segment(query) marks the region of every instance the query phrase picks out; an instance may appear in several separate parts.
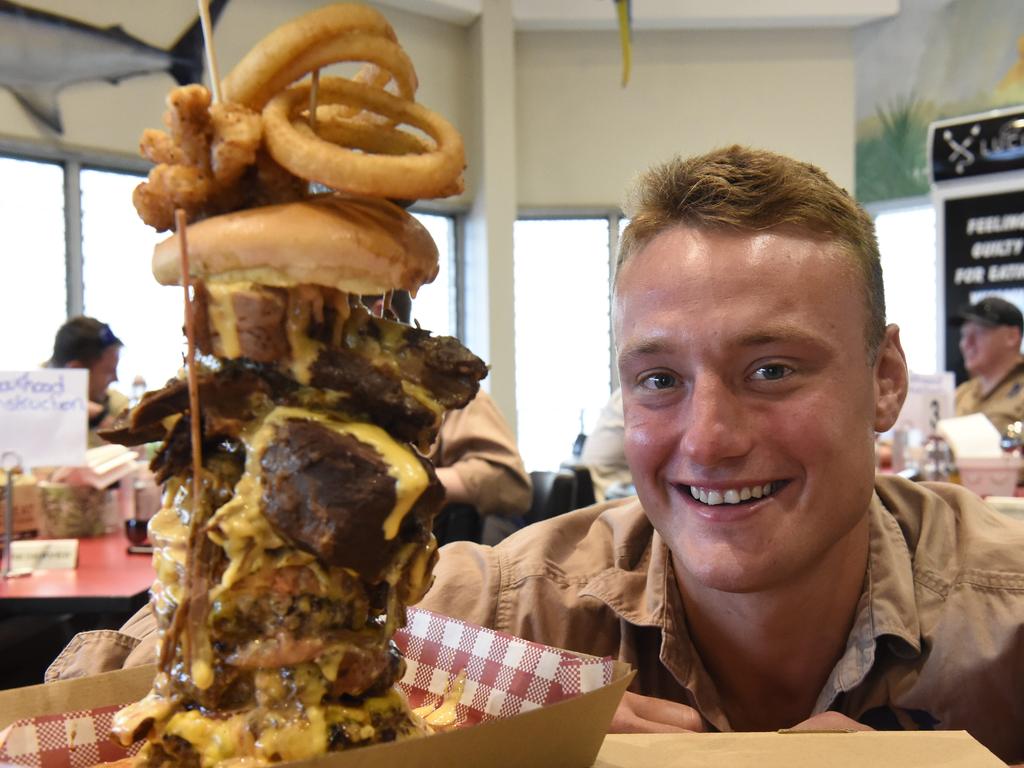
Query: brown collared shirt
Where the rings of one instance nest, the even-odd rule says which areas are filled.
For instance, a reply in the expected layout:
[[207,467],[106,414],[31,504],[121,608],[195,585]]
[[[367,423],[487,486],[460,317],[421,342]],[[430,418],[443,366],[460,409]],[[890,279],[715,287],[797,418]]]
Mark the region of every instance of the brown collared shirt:
[[[878,477],[870,509],[870,551],[864,589],[847,646],[819,696],[813,712],[836,710],[876,728],[966,730],[1004,760],[1024,759],[1024,524],[996,513],[970,492],[949,484],[914,484],[897,477]],[[714,685],[690,640],[667,549],[635,498],[598,505],[528,527],[493,548],[459,542],[443,548],[434,585],[420,606],[544,643],[627,661],[638,671],[632,690],[688,704],[699,710],[709,729],[731,730]],[[155,661],[155,624],[145,608],[118,632],[108,631],[80,634],[49,669],[47,679],[75,677]]]
[[[963,488],[945,484],[913,484],[896,477],[879,477],[870,510],[870,550],[864,590],[847,646],[818,697],[813,713],[834,709],[878,729],[965,729],[1003,759],[1024,759],[1024,525],[999,514]],[[421,606],[555,646],[622,659],[639,671],[632,690],[696,707],[710,729],[731,730],[714,684],[690,640],[667,549],[635,499],[599,505],[532,526],[492,549],[457,542],[443,549],[434,584]]]
[[1024,421],[1024,359],[1022,359],[999,383],[989,394],[982,394],[981,382],[975,378],[967,381],[958,386],[955,392],[955,412],[958,417],[982,412],[1003,435],[1008,425],[1016,421]]

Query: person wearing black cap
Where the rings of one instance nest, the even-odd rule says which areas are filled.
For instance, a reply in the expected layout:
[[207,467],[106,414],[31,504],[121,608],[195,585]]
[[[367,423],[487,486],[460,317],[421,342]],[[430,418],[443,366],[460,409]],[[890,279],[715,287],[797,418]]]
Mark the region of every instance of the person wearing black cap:
[[960,311],[953,323],[960,326],[960,348],[966,368],[971,378],[958,387],[955,394],[955,409],[958,416],[983,412],[1002,434],[1011,423],[1024,419],[1024,358],[1021,354],[1022,333],[1024,329],[1024,316],[1014,304],[996,297],[988,297]]
[[88,447],[95,447],[105,442],[95,433],[100,429],[109,425],[117,415],[127,407],[129,399],[109,386],[118,379],[117,372],[122,341],[114,335],[109,326],[91,317],[79,316],[70,319],[59,329],[55,337],[52,357],[46,365],[51,368],[74,368],[87,369],[89,373],[88,388],[88,410],[89,420]]

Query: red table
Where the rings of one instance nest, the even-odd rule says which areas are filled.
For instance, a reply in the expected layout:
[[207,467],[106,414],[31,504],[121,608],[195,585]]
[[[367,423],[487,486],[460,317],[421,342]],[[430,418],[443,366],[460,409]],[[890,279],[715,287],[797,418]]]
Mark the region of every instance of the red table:
[[128,542],[123,534],[118,533],[100,537],[79,539],[78,567],[73,570],[38,571],[26,576],[0,580],[0,616],[22,615],[30,613],[131,613],[144,605],[148,598],[148,591],[154,579],[151,554],[128,554]]

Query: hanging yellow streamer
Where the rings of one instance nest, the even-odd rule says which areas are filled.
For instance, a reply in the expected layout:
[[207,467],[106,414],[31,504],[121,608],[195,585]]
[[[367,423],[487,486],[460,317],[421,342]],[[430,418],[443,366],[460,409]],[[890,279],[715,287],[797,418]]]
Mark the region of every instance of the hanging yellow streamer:
[[621,84],[624,88],[629,82],[631,71],[631,17],[630,0],[614,0],[616,4],[622,57],[622,78]]

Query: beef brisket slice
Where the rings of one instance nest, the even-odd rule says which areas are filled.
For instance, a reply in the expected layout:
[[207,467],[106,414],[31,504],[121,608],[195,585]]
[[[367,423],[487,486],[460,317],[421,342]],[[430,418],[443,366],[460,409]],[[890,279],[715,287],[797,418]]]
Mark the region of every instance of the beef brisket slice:
[[396,481],[388,473],[388,465],[372,446],[312,421],[288,420],[278,427],[276,436],[261,458],[264,490],[262,501],[264,515],[284,535],[328,564],[353,569],[369,582],[378,580],[388,565],[398,541],[384,539],[383,525],[396,503]]

